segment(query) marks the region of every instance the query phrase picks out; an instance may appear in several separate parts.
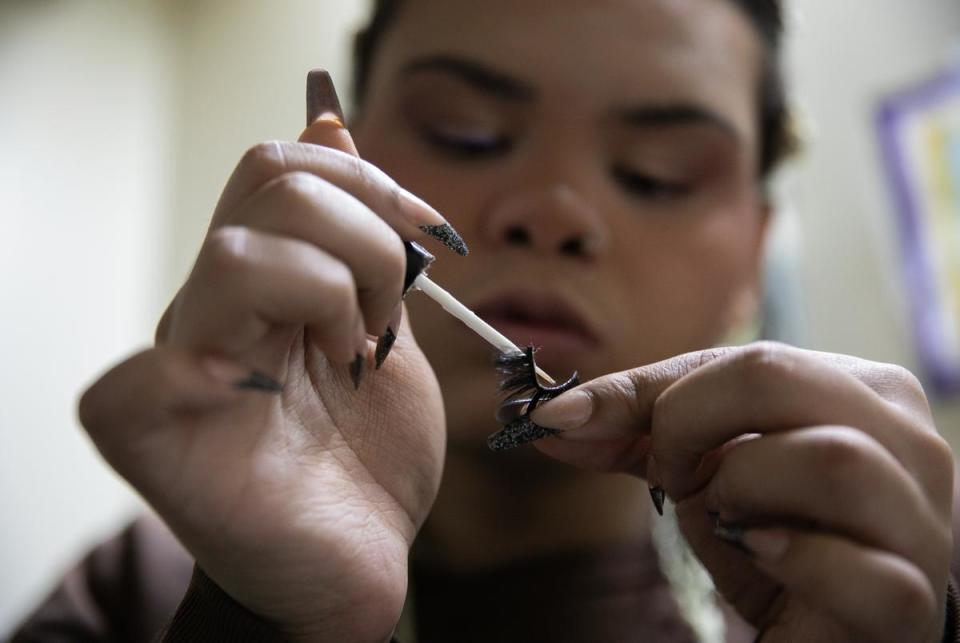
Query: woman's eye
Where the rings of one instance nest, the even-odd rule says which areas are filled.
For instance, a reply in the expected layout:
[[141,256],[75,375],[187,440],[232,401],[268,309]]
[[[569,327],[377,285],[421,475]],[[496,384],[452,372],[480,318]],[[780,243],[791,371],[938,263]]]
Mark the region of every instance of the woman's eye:
[[631,194],[644,199],[653,200],[669,200],[681,198],[688,195],[691,191],[690,185],[682,183],[658,178],[651,175],[616,166],[614,170],[614,177],[618,184]]
[[459,129],[424,128],[422,133],[427,142],[434,147],[447,154],[464,159],[478,159],[498,156],[510,150],[511,141],[507,137],[479,130]]

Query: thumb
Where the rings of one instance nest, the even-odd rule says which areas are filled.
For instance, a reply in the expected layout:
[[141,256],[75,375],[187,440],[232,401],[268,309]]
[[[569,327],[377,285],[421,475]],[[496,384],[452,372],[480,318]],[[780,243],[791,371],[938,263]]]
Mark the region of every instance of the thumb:
[[656,464],[649,458],[652,447],[651,429],[657,400],[673,384],[702,365],[725,353],[728,349],[715,349],[684,354],[653,364],[596,378],[559,396],[537,408],[530,416],[533,422],[543,427],[559,431],[554,439],[546,439],[535,443],[536,448],[548,456],[574,466],[590,470],[627,472],[645,478],[653,484],[659,484],[659,475],[649,467]]
[[652,419],[655,403],[664,391],[677,381],[706,363],[726,353],[730,349],[713,349],[684,354],[645,366],[599,377],[569,391],[538,407],[531,415],[531,420],[544,427],[558,430],[565,439],[584,441],[611,440],[635,437],[639,432],[648,433]]
[[314,70],[308,73],[307,82],[307,126],[298,139],[301,142],[310,143],[338,150],[356,156],[360,156],[352,138],[344,123],[344,117],[336,91],[329,73],[324,70]]

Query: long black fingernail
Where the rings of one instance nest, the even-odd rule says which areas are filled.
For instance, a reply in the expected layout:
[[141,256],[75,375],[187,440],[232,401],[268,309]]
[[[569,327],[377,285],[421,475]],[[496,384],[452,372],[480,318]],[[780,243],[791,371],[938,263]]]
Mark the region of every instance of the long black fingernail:
[[272,393],[280,393],[284,389],[281,383],[265,374],[258,371],[252,371],[249,376],[234,383],[234,387],[243,390],[251,390]]
[[355,390],[358,390],[365,366],[365,356],[358,352],[355,359],[350,367],[350,372],[352,380],[354,384]]
[[540,426],[526,418],[521,418],[509,424],[502,430],[489,436],[487,442],[490,449],[496,452],[506,451],[552,435],[556,435],[559,431]]
[[395,332],[388,326],[384,334],[378,338],[375,351],[375,368],[379,370],[389,354],[397,338]]
[[656,486],[650,486],[649,489],[650,495],[658,515],[663,516],[664,512],[665,492],[663,488]]
[[428,235],[442,243],[444,246],[462,256],[466,256],[470,251],[464,241],[457,231],[448,223],[438,225],[428,225],[420,226],[420,229]]
[[739,550],[751,556],[752,552],[744,545],[744,528],[740,525],[723,521],[718,518],[714,527],[713,532],[715,536]]
[[406,257],[406,263],[403,290],[404,295],[408,292],[416,278],[428,267],[435,261],[435,257],[421,245],[415,242],[409,241],[404,242]]

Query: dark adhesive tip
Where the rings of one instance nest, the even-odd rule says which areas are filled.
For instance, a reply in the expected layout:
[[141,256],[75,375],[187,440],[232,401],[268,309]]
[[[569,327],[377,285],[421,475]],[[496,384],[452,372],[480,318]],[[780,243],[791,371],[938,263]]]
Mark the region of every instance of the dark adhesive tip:
[[235,383],[234,387],[241,390],[250,390],[276,394],[282,392],[283,388],[281,383],[265,374],[258,371],[252,371],[249,376]]
[[651,486],[649,488],[650,495],[655,508],[659,516],[663,516],[664,514],[665,491],[661,487]]
[[492,451],[499,452],[510,450],[558,433],[558,431],[540,426],[525,417],[520,418],[509,424],[500,431],[488,437],[488,446]]
[[356,391],[358,389],[363,375],[365,364],[365,356],[358,352],[355,359],[350,367],[350,374]]
[[397,338],[395,333],[389,326],[383,335],[378,339],[375,351],[375,368],[380,369],[390,352]]
[[446,247],[461,256],[465,256],[469,253],[469,249],[458,232],[448,223],[440,225],[428,225],[420,226],[420,229],[428,235],[441,243]]
[[323,113],[333,113],[340,121],[344,123],[344,115],[333,83],[329,73],[321,68],[309,72],[307,78],[307,126],[312,125]]
[[403,290],[404,295],[409,291],[417,277],[422,273],[435,261],[435,257],[421,245],[415,242],[407,241],[404,244],[406,261]]

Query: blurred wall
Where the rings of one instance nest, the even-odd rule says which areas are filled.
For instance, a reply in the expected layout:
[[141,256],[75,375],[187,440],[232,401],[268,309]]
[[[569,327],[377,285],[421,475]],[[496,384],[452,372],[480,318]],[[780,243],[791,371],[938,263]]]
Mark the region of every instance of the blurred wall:
[[75,422],[75,400],[83,385],[110,362],[147,343],[160,305],[158,289],[170,242],[168,233],[171,91],[170,36],[164,15],[151,3],[117,0],[98,2],[8,2],[0,4],[0,294],[0,399],[0,635],[81,551],[118,526],[138,505],[132,493],[104,466]]
[[304,76],[311,67],[326,66],[341,80],[346,72],[347,34],[366,4],[349,0],[261,2],[129,0],[70,2],[52,0],[0,0],[0,285],[0,357],[0,571],[0,639],[41,598],[72,561],[142,509],[134,494],[103,463],[75,421],[76,398],[84,386],[110,364],[151,342],[155,322],[188,269],[223,183],[245,148],[261,140],[295,137],[304,124]]
[[[960,46],[960,3],[955,0],[875,0],[852,2],[829,0],[790,0],[792,35],[787,53],[793,89],[809,148],[787,177],[789,201],[798,214],[796,223],[802,246],[799,277],[804,306],[803,332],[806,346],[820,350],[847,353],[917,369],[911,338],[905,289],[894,224],[896,216],[875,140],[874,111],[881,96],[934,74]],[[932,400],[939,427],[958,446],[960,442],[960,401]]]
[[277,139],[295,140],[305,125],[305,81],[307,71],[320,66],[329,69],[345,104],[349,93],[350,46],[353,32],[367,14],[367,2],[344,0],[285,0],[268,3],[253,0],[192,2],[183,0],[180,33],[179,127],[176,134],[178,146],[173,223],[175,238],[169,275],[179,284],[190,268],[223,185],[244,152],[255,143]]
[[[0,637],[5,633],[78,554],[121,524],[140,507],[133,495],[102,463],[76,425],[74,407],[77,394],[104,366],[149,343],[156,318],[188,271],[223,183],[246,148],[261,140],[296,137],[304,122],[303,85],[307,69],[325,65],[346,93],[348,34],[364,12],[367,3],[348,0],[205,1],[113,0],[68,3],[61,0],[8,0],[0,3],[0,266],[1,355],[5,361],[0,377],[0,545]],[[960,5],[954,0],[859,0],[794,0],[795,28],[790,47],[790,67],[810,131],[810,150],[782,181],[791,214],[779,219],[777,252],[788,249],[798,270],[802,318],[795,334],[808,346],[913,365],[888,194],[872,140],[872,108],[878,95],[933,68],[960,31]],[[958,404],[940,403],[936,409],[941,429],[960,433]]]

